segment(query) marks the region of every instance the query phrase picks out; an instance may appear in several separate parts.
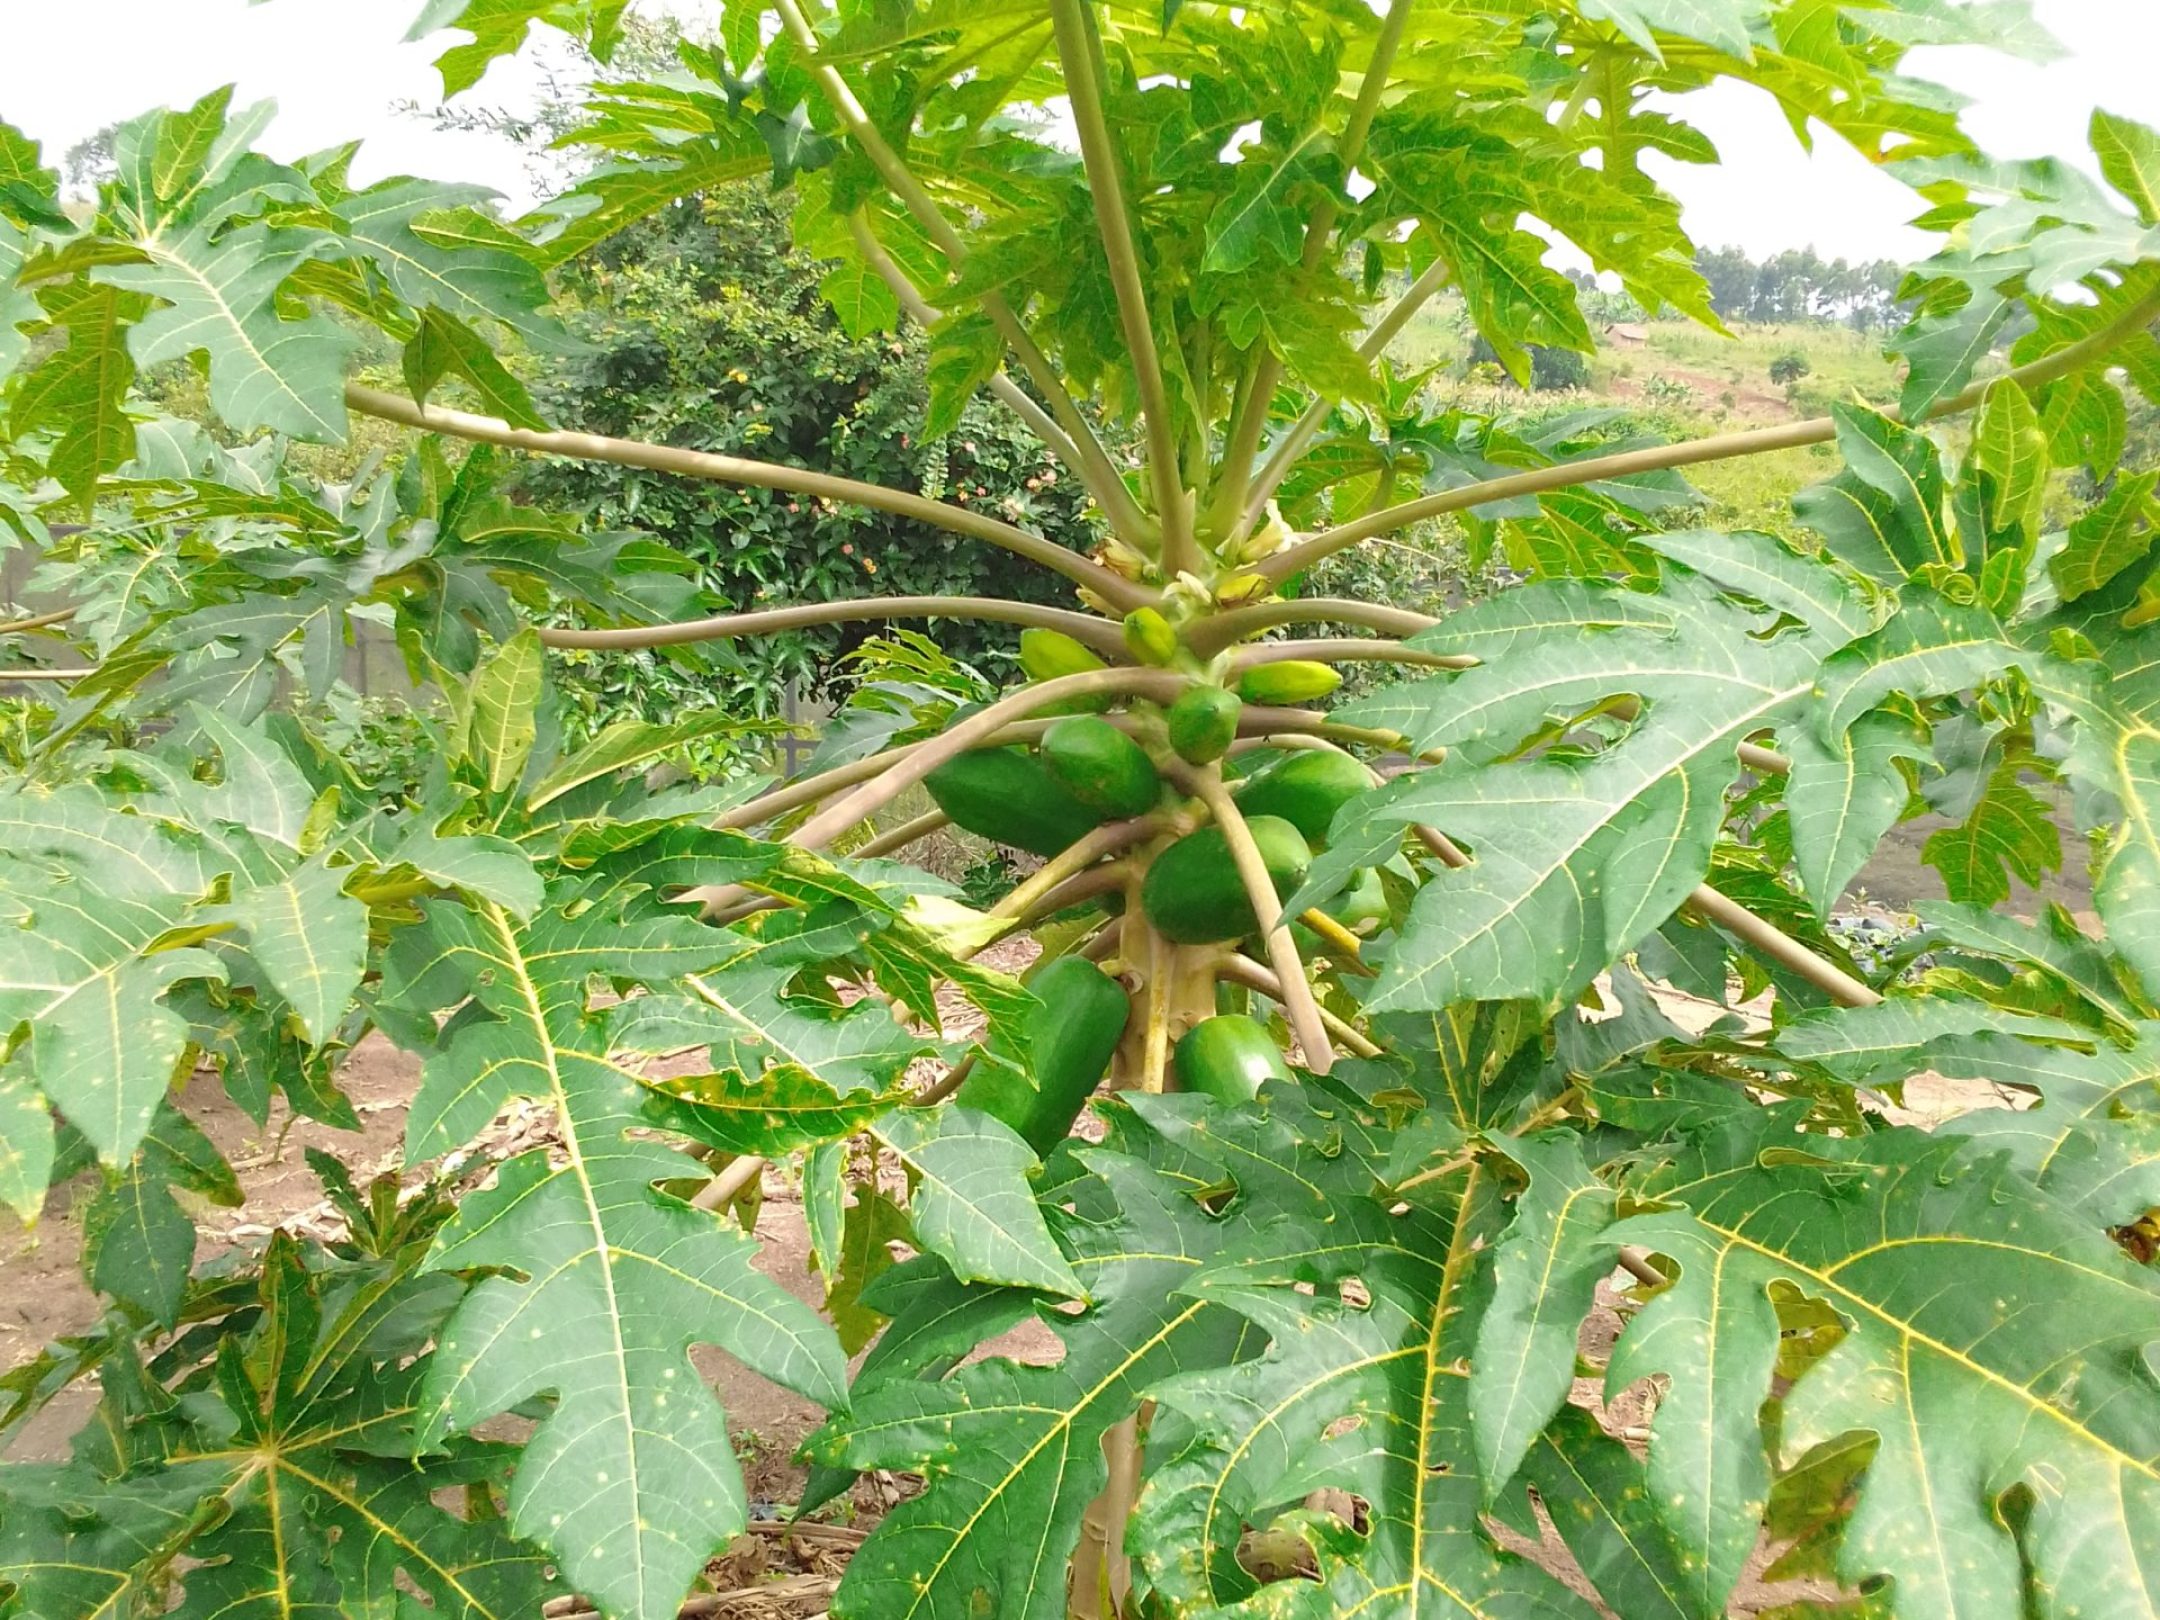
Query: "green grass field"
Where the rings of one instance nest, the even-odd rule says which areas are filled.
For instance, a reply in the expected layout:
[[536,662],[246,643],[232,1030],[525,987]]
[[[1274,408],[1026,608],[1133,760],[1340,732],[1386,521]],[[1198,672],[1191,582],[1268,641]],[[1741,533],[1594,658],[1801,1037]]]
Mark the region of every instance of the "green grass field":
[[[1744,324],[1725,334],[1677,318],[1601,329],[1588,388],[1573,394],[1527,394],[1490,376],[1465,375],[1472,339],[1459,301],[1444,298],[1425,308],[1408,324],[1392,349],[1399,372],[1431,370],[1431,402],[1490,412],[1576,400],[1586,405],[1621,405],[1647,414],[1667,437],[1693,436],[1826,414],[1834,403],[1859,399],[1883,405],[1896,399],[1900,369],[1881,353],[1881,334],[1863,334],[1830,323]],[[1709,502],[1702,519],[1710,527],[1789,528],[1793,492],[1835,471],[1835,452],[1821,446],[1704,465],[1688,474]],[[1771,364],[1788,353],[1805,358],[1808,374],[1790,387],[1771,381]]]

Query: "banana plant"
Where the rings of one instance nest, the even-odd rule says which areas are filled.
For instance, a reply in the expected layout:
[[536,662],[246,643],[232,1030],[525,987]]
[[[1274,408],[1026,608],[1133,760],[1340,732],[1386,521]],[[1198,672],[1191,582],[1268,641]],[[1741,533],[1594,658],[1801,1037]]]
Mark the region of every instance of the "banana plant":
[[[30,1615],[323,1610],[524,1614],[554,1579],[610,1619],[664,1620],[747,1515],[724,1412],[688,1355],[707,1343],[824,1407],[805,1506],[877,1468],[922,1476],[854,1558],[831,1609],[848,1620],[1255,1615],[1713,1620],[1761,1560],[1846,1593],[1799,1611],[1999,1620],[2160,1612],[2160,1003],[2160,471],[2123,465],[2133,391],[2160,404],[2160,133],[2102,112],[2085,168],[1984,158],[1942,94],[1900,71],[1915,45],[2049,46],[2018,0],[1388,0],[1387,5],[732,1],[668,76],[597,86],[570,142],[593,158],[580,186],[507,224],[471,189],[399,178],[355,188],[349,148],[285,163],[253,150],[270,114],[220,95],[125,126],[95,203],[66,207],[33,142],[0,124],[0,515],[74,603],[0,628],[78,661],[34,667],[4,819],[0,1196],[29,1217],[57,1176],[94,1175],[92,1274],[113,1314],[11,1377],[11,1423],[96,1375],[108,1410],[65,1465],[0,1468],[0,1567]],[[1615,414],[1431,414],[1390,346],[1444,292],[1518,379],[1534,346],[1593,347],[1554,237],[1653,309],[1716,326],[1679,214],[1643,158],[1717,156],[1659,93],[1743,81],[1912,186],[1942,247],[1908,275],[1899,405],[1664,444]],[[519,357],[573,342],[549,308],[548,271],[680,197],[769,175],[850,328],[928,330],[927,434],[987,392],[1090,494],[1088,533],[779,463],[597,436],[544,418]],[[655,769],[728,721],[627,722],[569,748],[550,695],[549,649],[701,656],[805,623],[960,620],[1013,626],[1024,678],[990,696],[924,681],[854,718],[796,781],[697,784]],[[1070,606],[937,596],[708,607],[650,543],[530,511],[497,482],[516,457],[573,457],[866,507],[1014,553],[1070,583]],[[507,1104],[539,1103],[554,1134],[406,1226],[342,1193],[363,1263],[274,1243],[222,1287],[188,1276],[194,1236],[170,1191],[237,1196],[179,1083],[209,1067],[241,1106],[339,1120],[338,1058],[372,1030],[419,1058],[407,1167],[463,1163]],[[392,622],[414,673],[450,696],[425,785],[376,805],[309,725],[355,616]],[[1445,516],[1521,580],[1445,618],[1304,591],[1316,563]],[[1944,892],[1913,941],[1860,963],[1829,920],[1890,830],[1930,810]],[[544,24],[610,52],[621,0],[431,4],[453,94]],[[1686,468],[1811,445],[1836,460],[1779,534],[1707,531]],[[799,1179],[825,1315],[763,1276],[744,1220],[767,1170]],[[987,909],[895,857],[950,823],[1042,861]],[[331,488],[287,472],[278,441],[343,441],[357,416],[419,436],[397,467]],[[2010,898],[2066,862],[2057,803],[2086,841],[2097,927]],[[137,378],[175,360],[198,368],[225,443],[146,409]],[[1901,1107],[1922,1075],[1969,1083],[1984,1102],[1931,1129]],[[975,1352],[1023,1321],[1058,1339],[1049,1364]],[[1023,931],[1044,948],[1024,980],[979,959]],[[1592,1314],[1619,1330],[1585,1386],[1577,1353]],[[1397,678],[1339,701],[1345,665]],[[1648,1381],[1644,1423],[1600,1422]],[[981,1032],[945,1033],[948,988]]]

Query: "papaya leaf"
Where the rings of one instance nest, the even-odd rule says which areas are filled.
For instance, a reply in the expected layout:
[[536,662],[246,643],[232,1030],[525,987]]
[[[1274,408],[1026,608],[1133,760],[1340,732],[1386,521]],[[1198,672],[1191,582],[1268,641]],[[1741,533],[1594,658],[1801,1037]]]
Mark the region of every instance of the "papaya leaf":
[[[1183,1292],[1240,1315],[1271,1342],[1263,1356],[1176,1376],[1159,1385],[1156,1427],[1172,1444],[1144,1487],[1130,1542],[1169,1613],[1264,1612],[1317,1617],[1380,1607],[1391,1613],[1496,1617],[1585,1617],[1594,1611],[1542,1571],[1496,1552],[1477,1525],[1483,1498],[1466,1375],[1491,1281],[1477,1258],[1479,1237],[1490,1243],[1505,1221],[1490,1173],[1474,1166],[1437,1185],[1435,1204],[1392,1217],[1377,1200],[1342,1197],[1324,1222],[1285,1215],[1244,1243],[1233,1243]],[[1318,1574],[1259,1587],[1238,1554],[1246,1526],[1302,1544]],[[1370,1526],[1360,1535],[1334,1517],[1279,1509],[1320,1490],[1342,1491],[1370,1504]],[[1307,1143],[1298,1154],[1325,1178],[1327,1160]]]
[[1530,1177],[1528,1189],[1517,1198],[1514,1221],[1494,1251],[1492,1295],[1479,1324],[1467,1399],[1487,1501],[1498,1498],[1573,1387],[1578,1326],[1591,1307],[1597,1282],[1614,1271],[1619,1247],[1601,1238],[1615,1217],[1616,1194],[1585,1165],[1577,1137],[1558,1135],[1511,1138],[1504,1150]]
[[[2035,1201],[2001,1159],[1975,1161],[1961,1142],[1902,1128],[1851,1140],[1789,1134],[1789,1112],[1776,1111],[1645,1176],[1628,1191],[1670,1207],[1615,1224],[1609,1236],[1671,1257],[1678,1281],[1651,1299],[1623,1333],[1607,1376],[1611,1391],[1654,1373],[1673,1379],[1652,1423],[1649,1488],[1687,1568],[1691,1600],[1712,1610],[1723,1603],[1755,1543],[1770,1479],[1755,1407],[1768,1393],[1780,1333],[1770,1285],[1782,1282],[1835,1311],[1847,1330],[1785,1397],[1784,1444],[1795,1453],[1857,1429],[1879,1440],[1839,1560],[1843,1578],[1893,1577],[1902,1607],[2007,1620],[2020,1613],[2025,1567],[2064,1604],[2112,1604],[2153,1581],[2138,1548],[2151,1542],[2160,1505],[2160,1396],[2144,1359],[2160,1324],[2160,1297],[2104,1239],[2048,1201]],[[2046,1482],[2014,1538],[1990,1506],[2012,1484]]]
[[891,1112],[873,1127],[875,1135],[919,1180],[910,1210],[917,1235],[926,1248],[944,1258],[960,1279],[1035,1287],[1074,1298],[1084,1297],[1084,1286],[1052,1238],[1026,1179],[1036,1155],[1011,1128],[971,1108],[947,1107],[933,1111]]
[[503,646],[480,668],[471,688],[464,752],[478,767],[490,793],[503,794],[522,775],[536,738],[535,708],[541,691],[543,653],[537,634],[526,629]]
[[539,413],[525,385],[497,359],[491,347],[463,321],[436,308],[422,311],[418,331],[408,342],[403,357],[403,376],[414,401],[423,405],[444,378],[456,374],[472,386],[484,413],[497,416],[517,427],[545,431],[549,425]]
[[252,887],[234,903],[233,913],[248,937],[250,952],[273,988],[289,1003],[307,1039],[318,1044],[328,1039],[344,1016],[364,971],[367,952],[365,905],[343,893],[347,871],[315,858],[295,867],[282,881]]
[[2123,961],[2086,933],[2061,905],[2049,904],[2037,921],[2030,922],[1971,904],[1923,900],[1913,908],[1929,942],[1943,942],[2045,970],[2077,996],[2122,1027],[2155,1014],[2150,995]]
[[1884,834],[1902,818],[1912,792],[1897,762],[1926,760],[1928,739],[1916,721],[1892,708],[1865,713],[1846,733],[1827,743],[1805,718],[1781,730],[1780,737],[1791,762],[1785,789],[1796,870],[1818,916],[1826,917],[1875,852]]
[[449,28],[470,34],[469,43],[449,47],[436,61],[447,99],[477,84],[495,59],[518,52],[535,24],[545,24],[581,39],[602,63],[611,55],[629,0],[428,0],[407,37],[415,41]]
[[[1638,1620],[1692,1620],[1700,1612],[1688,1606],[1683,1570],[1651,1505],[1642,1463],[1620,1442],[1607,1435],[1588,1411],[1569,1405],[1538,1437],[1524,1459],[1522,1475],[1593,1587],[1615,1611]],[[1534,1539],[1540,1534],[1535,1517],[1519,1497],[1507,1517],[1523,1534]]]
[[1941,873],[1951,900],[1997,906],[2009,898],[2012,878],[2034,886],[2062,864],[2061,842],[2046,803],[2020,780],[2021,763],[2010,759],[1992,774],[1964,824],[1932,833],[1922,849],[1922,858]]
[[239,1182],[213,1144],[187,1116],[169,1101],[160,1111],[132,1165],[100,1190],[84,1213],[85,1269],[94,1286],[168,1328],[174,1325],[182,1306],[196,1247],[195,1223],[171,1195],[176,1185],[216,1205],[233,1208],[245,1202]]
[[566,338],[556,320],[540,313],[549,296],[541,272],[518,238],[498,232],[485,241],[458,241],[446,233],[457,217],[493,196],[486,188],[399,177],[338,200],[335,206],[345,236],[376,265],[395,294],[416,311],[435,311],[455,322],[493,321],[502,323],[539,348],[566,347]]
[[436,1497],[499,1489],[514,1452],[497,1444],[416,1445],[414,1396],[427,1371],[428,1339],[460,1287],[416,1273],[422,1245],[409,1242],[378,1256],[310,1253],[283,1235],[273,1239],[257,1274],[220,1297],[202,1295],[192,1309],[223,1322],[231,1337],[182,1340],[178,1371],[193,1378],[170,1392],[141,1373],[108,1378],[101,1418],[102,1451],[63,1465],[9,1465],[0,1480],[10,1510],[0,1531],[0,1573],[20,1587],[31,1611],[48,1615],[98,1615],[145,1596],[153,1576],[178,1575],[180,1615],[329,1613],[392,1620],[416,1591],[461,1620],[509,1620],[541,1603],[551,1587],[542,1554],[512,1538],[497,1515],[446,1512]]
[[2062,599],[2068,603],[2096,591],[2140,561],[2151,547],[2155,492],[2160,489],[2160,469],[2121,475],[2099,503],[2072,523],[2065,547],[2049,560],[2048,571]]
[[1106,1481],[1101,1438],[1135,1411],[1153,1384],[1186,1365],[1213,1365],[1232,1355],[1241,1338],[1236,1319],[1178,1291],[1209,1262],[1222,1234],[1217,1222],[1143,1163],[1100,1150],[1082,1150],[1112,1207],[1060,1223],[1089,1305],[1077,1315],[1039,1312],[1064,1349],[1060,1361],[1047,1367],[991,1358],[942,1378],[880,1380],[806,1446],[813,1461],[835,1469],[920,1468],[928,1480],[924,1494],[890,1512],[852,1562],[834,1601],[837,1616],[924,1617],[986,1604],[995,1612],[1037,1620],[1062,1620],[1067,1609],[1065,1566],[1078,1537],[1081,1515]]
[[732,1223],[664,1197],[654,1186],[695,1173],[690,1159],[634,1132],[650,1123],[637,1075],[610,1060],[605,1023],[586,1007],[589,975],[664,978],[707,969],[742,953],[740,938],[679,913],[648,914],[603,871],[561,893],[524,925],[494,905],[430,904],[426,923],[401,935],[392,953],[385,998],[415,1014],[467,1002],[476,1010],[451,1018],[426,1069],[406,1152],[417,1158],[477,1127],[514,1094],[551,1104],[570,1156],[560,1169],[539,1152],[511,1161],[493,1187],[466,1200],[430,1258],[432,1268],[514,1267],[474,1289],[447,1326],[425,1390],[430,1438],[468,1427],[545,1391],[556,1404],[527,1447],[511,1496],[511,1527],[550,1548],[573,1583],[609,1614],[645,1617],[671,1612],[712,1549],[740,1530],[747,1508],[720,1407],[687,1361],[693,1342],[716,1343],[759,1371],[828,1406],[845,1403],[843,1360],[828,1328],[751,1265],[755,1243]]
[[191,947],[159,948],[190,911],[193,896],[172,893],[135,896],[90,890],[78,883],[11,894],[21,914],[0,939],[0,1025],[30,1025],[26,1075],[84,1136],[106,1164],[124,1165],[141,1145],[189,1042],[189,1022],[165,1002],[166,993],[184,980],[223,978],[225,965],[208,952]]
[[[1804,635],[1755,640],[1758,615],[1697,587],[1669,579],[1661,593],[1644,593],[1640,608],[1667,614],[1668,629],[1629,625],[1592,634],[1571,645],[1540,639],[1488,656],[1473,670],[1392,687],[1343,708],[1346,722],[1401,731],[1417,749],[1446,746],[1446,763],[1369,794],[1338,813],[1335,838],[1288,909],[1318,903],[1358,865],[1384,860],[1408,823],[1434,827],[1468,849],[1470,866],[1432,876],[1414,901],[1399,945],[1379,974],[1367,1003],[1373,1011],[1438,1007],[1464,998],[1563,998],[1579,991],[1610,959],[1662,924],[1704,878],[1742,739],[1775,722],[1814,688],[1825,646]],[[1637,700],[1639,715],[1626,735],[1601,752],[1508,760],[1544,726],[1626,696]],[[1543,600],[1543,586],[1507,594]],[[1481,614],[1464,614],[1474,637]]]

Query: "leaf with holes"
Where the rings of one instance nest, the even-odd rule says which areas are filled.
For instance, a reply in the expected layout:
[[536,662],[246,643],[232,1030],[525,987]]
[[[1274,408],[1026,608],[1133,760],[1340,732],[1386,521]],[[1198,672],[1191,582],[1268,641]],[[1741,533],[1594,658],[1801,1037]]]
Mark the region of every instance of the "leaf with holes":
[[[2145,1358],[2160,1329],[2160,1296],[2105,1239],[2046,1200],[2035,1200],[2003,1161],[1974,1161],[1965,1143],[1903,1128],[1852,1140],[1793,1134],[1789,1108],[1714,1140],[1633,1181],[1626,1194],[1669,1207],[1619,1222],[1609,1236],[1671,1257],[1677,1282],[1651,1299],[1623,1331],[1606,1379],[1612,1392],[1651,1374],[1672,1379],[1652,1424],[1648,1483],[1702,1608],[1721,1607],[1755,1545],[1770,1473],[1755,1407],[1769,1395],[1780,1335],[1772,1284],[1783,1283],[1837,1312],[1845,1332],[1784,1397],[1783,1444],[1790,1455],[1857,1429],[1879,1439],[1838,1563],[1845,1579],[1894,1578],[1901,1608],[1998,1620],[2021,1616],[2027,1573],[2065,1606],[2102,1612],[2160,1601],[2160,1574],[2143,1554],[2160,1532],[2160,1393]],[[2019,1483],[2033,1488],[2016,1536],[1992,1505]]]

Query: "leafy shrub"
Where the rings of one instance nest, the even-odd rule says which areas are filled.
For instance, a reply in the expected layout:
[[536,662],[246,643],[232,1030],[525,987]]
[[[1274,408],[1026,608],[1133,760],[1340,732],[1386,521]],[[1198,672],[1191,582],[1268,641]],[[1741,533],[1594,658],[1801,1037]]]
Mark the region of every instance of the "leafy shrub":
[[[1589,356],[1577,350],[1546,345],[1532,345],[1528,348],[1531,389],[1540,392],[1588,388],[1591,380]],[[1472,375],[1478,375],[1481,367],[1498,365],[1498,356],[1488,341],[1480,336],[1472,344],[1467,363]]]
[[1768,368],[1769,379],[1775,384],[1782,387],[1788,387],[1811,373],[1812,368],[1805,354],[1798,351],[1788,351],[1773,358]]
[[[593,350],[546,366],[535,387],[549,414],[592,431],[795,465],[926,494],[1023,524],[1081,550],[1094,543],[1085,491],[1001,405],[970,402],[951,434],[924,439],[926,350],[917,332],[852,339],[817,290],[826,267],[791,246],[784,200],[745,183],[678,206],[602,245],[570,278],[583,310],[576,329]],[[585,509],[602,525],[636,527],[691,558],[707,593],[735,610],[878,595],[978,595],[1047,603],[1060,595],[1039,570],[921,523],[809,496],[689,480],[632,468],[562,461],[531,469],[523,487],[536,503]],[[771,717],[787,684],[820,694],[865,626],[797,629],[732,649],[736,667],[714,676],[677,674],[664,659],[641,658],[604,700],[591,675],[571,675],[568,685],[588,693],[596,719],[635,713],[651,719],[711,702]],[[958,618],[941,625],[941,636],[959,657],[981,660],[1012,647],[1014,631]]]
[[1670,410],[1688,410],[1696,404],[1696,393],[1693,387],[1685,381],[1655,372],[1644,384],[1644,396],[1654,406]]

